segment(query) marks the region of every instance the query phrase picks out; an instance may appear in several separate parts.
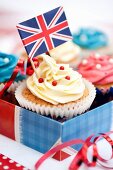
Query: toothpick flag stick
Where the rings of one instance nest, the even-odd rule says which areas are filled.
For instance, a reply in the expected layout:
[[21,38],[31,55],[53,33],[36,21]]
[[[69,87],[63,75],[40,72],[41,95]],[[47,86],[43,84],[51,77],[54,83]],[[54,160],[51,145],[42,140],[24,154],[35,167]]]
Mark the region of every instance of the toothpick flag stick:
[[37,77],[38,79],[39,77],[39,76],[35,67],[34,63],[32,59],[30,59],[31,65]]
[[35,67],[32,61],[32,58],[37,56],[50,50],[72,39],[72,37],[68,24],[63,7],[59,7],[52,10],[41,15],[35,17],[23,22],[19,23],[17,26],[18,31],[22,40],[24,46],[30,59],[32,66],[37,75]]

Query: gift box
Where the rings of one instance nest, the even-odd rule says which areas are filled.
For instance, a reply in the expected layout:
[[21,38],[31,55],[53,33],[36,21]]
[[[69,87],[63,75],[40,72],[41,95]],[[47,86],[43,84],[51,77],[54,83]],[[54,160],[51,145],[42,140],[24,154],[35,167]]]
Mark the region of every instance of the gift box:
[[[105,132],[109,131],[111,129],[112,115],[113,102],[112,101],[101,106],[86,112],[86,113],[80,115],[68,120],[61,122],[39,114],[7,102],[1,99],[0,100],[0,133],[8,137],[36,150],[42,153],[46,152],[51,148],[58,144],[58,143],[62,143],[72,139],[80,138],[81,139],[85,139],[92,134],[98,133]],[[80,148],[79,144],[78,146],[72,146],[72,148],[67,148],[64,150],[59,152],[54,155],[54,158],[58,160],[62,160],[66,158]]]

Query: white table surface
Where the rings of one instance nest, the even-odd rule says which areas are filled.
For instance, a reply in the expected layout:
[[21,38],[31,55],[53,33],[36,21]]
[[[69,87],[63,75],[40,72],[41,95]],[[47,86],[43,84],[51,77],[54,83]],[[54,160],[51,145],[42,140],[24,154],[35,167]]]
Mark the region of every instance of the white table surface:
[[[21,144],[14,141],[2,135],[0,135],[0,153],[1,153],[12,159],[17,162],[32,170],[34,170],[34,166],[37,161],[41,156],[42,154]],[[60,162],[55,160],[51,158],[50,158],[44,162],[44,164],[38,169],[41,170],[67,170],[71,161],[72,160],[74,156],[72,156]],[[110,153],[111,149],[107,143],[103,140],[102,140],[98,143],[99,151],[103,156],[104,158],[108,158],[108,156]],[[103,168],[98,165],[97,166],[93,168],[89,168],[83,165],[80,168],[80,170],[102,170]],[[110,165],[113,165],[113,161],[112,161]],[[112,134],[112,138],[113,140],[113,136]]]

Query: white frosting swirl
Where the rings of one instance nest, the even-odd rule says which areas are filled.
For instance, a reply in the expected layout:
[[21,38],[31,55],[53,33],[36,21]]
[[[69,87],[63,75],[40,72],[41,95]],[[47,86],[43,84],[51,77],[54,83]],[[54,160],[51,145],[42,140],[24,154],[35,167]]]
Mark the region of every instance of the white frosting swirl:
[[80,52],[80,48],[77,44],[76,46],[72,41],[69,41],[65,43],[49,51],[51,57],[53,57],[56,61],[64,63],[67,63],[71,61],[72,60],[77,58]]
[[[85,89],[85,86],[83,82],[82,77],[79,73],[70,68],[68,64],[56,64],[55,60],[49,56],[44,54],[44,55],[39,56],[39,61],[40,59],[42,60],[38,68],[37,67],[38,78],[37,77],[35,73],[27,79],[27,86],[28,88],[31,92],[32,93],[39,98],[40,98],[55,105],[59,104],[60,103],[62,104],[77,100],[82,97]],[[42,77],[44,81],[43,83],[39,83],[38,79]],[[55,86],[52,85],[53,80],[57,82],[57,85]],[[60,66],[64,66],[64,70],[60,70]],[[70,76],[70,80],[68,80],[67,81],[66,76]]]

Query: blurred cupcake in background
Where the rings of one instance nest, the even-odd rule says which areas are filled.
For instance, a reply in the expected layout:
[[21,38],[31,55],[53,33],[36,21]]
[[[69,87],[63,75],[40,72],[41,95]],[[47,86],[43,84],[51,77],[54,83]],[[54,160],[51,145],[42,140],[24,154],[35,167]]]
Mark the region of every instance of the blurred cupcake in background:
[[71,41],[69,41],[49,51],[49,55],[56,60],[57,63],[69,64],[73,67],[74,65],[74,67],[77,66],[80,61],[80,54],[81,50],[79,46],[75,44]]
[[[5,84],[9,80],[13,73],[15,68],[19,69],[19,71],[15,79],[14,80],[14,81],[7,90],[7,92],[6,90],[2,96],[0,96],[1,97],[5,100],[9,102],[9,101],[14,104],[18,104],[17,103],[15,99],[14,93],[16,89],[21,83],[23,80],[24,79],[29,76],[33,74],[34,72],[34,71],[29,60],[27,55],[24,55],[20,56],[20,59],[15,55],[3,53],[0,53],[0,91],[4,88]],[[36,68],[39,64],[37,57],[33,59],[33,61]]]
[[[8,81],[13,73],[16,66],[17,67],[19,68],[21,64],[22,65],[23,65],[23,61],[20,60],[18,67],[17,65],[18,61],[18,57],[15,55],[3,53],[0,53],[0,93],[2,90],[3,88],[4,90],[5,83],[8,82]],[[2,99],[12,103],[18,104],[17,103],[15,99],[14,92],[15,90],[21,82],[26,76],[21,73],[21,71],[19,71],[19,72],[16,77],[16,78],[9,88],[8,89],[8,90],[3,92],[3,95],[1,92],[0,97],[2,98]]]
[[[18,57],[14,55],[10,54],[0,53],[0,91],[4,86],[4,85],[10,78],[13,72],[15,67],[16,67],[18,61]],[[11,91],[13,91],[17,86],[20,81],[22,81],[25,77],[26,76],[20,73],[22,72],[19,72],[15,80],[15,81],[10,88]]]
[[101,100],[100,102],[105,99],[104,103],[106,100],[106,96],[109,101],[109,98],[113,97],[113,57],[106,55],[95,54],[91,54],[88,58],[83,59],[81,63],[79,64],[78,68],[78,72],[85,78],[94,84],[97,89],[97,95],[98,93],[101,97],[104,96],[104,98],[99,99]]
[[73,42],[78,45],[83,49],[82,52],[82,53],[84,56],[87,55],[93,51],[94,53],[94,51],[98,52],[102,54],[102,53],[106,54],[110,51],[107,50],[106,52],[107,47],[108,49],[108,36],[102,31],[94,28],[90,28],[90,27],[88,28],[80,28],[78,32],[73,34]]

